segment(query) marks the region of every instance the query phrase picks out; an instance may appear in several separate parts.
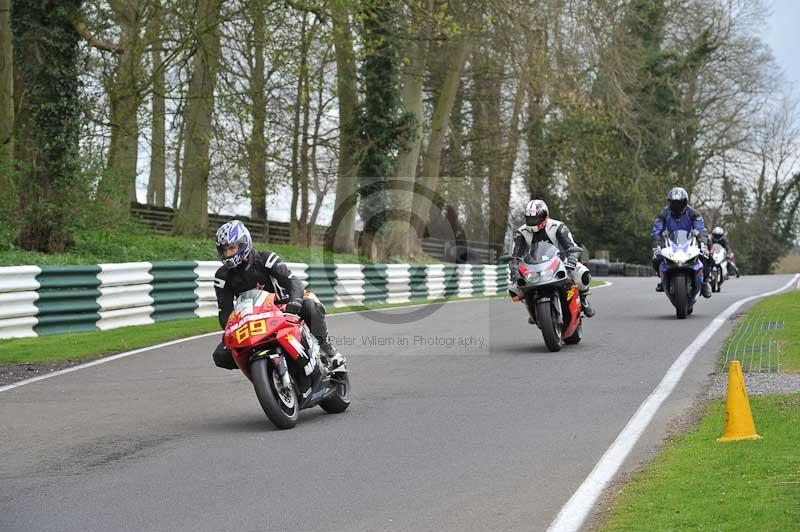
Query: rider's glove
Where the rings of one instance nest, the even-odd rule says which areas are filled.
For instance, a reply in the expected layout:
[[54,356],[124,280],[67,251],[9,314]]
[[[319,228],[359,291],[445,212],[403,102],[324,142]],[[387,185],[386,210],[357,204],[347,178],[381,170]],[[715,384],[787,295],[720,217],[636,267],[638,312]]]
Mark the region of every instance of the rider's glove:
[[654,247],[652,248],[653,256],[652,254],[653,259],[657,259],[660,257],[660,253],[661,249],[658,247]]
[[572,256],[568,256],[566,259],[566,267],[569,269],[574,269],[578,266],[578,261],[576,257]]
[[708,247],[706,243],[704,242],[703,241],[700,245],[700,250],[702,255],[706,257],[708,257],[709,253]]
[[299,315],[302,308],[303,302],[301,299],[295,299],[286,304],[284,311],[284,313]]

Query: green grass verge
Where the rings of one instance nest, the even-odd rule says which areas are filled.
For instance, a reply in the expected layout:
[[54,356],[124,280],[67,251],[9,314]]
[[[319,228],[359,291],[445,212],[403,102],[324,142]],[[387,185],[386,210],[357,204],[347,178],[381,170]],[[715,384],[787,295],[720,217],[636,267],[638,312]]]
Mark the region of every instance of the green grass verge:
[[[35,265],[90,264],[124,262],[179,260],[216,260],[216,250],[212,239],[197,239],[155,235],[145,232],[115,232],[95,230],[81,232],[75,235],[75,245],[65,254],[47,254],[24,251],[4,243],[6,248],[0,247],[0,266]],[[359,254],[328,254],[318,247],[305,248],[279,244],[255,243],[256,249],[275,251],[287,262],[314,263],[366,263],[371,262]],[[440,262],[428,257],[424,257],[414,263],[433,263]]]
[[[761,336],[778,341],[781,357],[781,371],[791,373],[800,372],[800,290],[794,290],[787,293],[774,296],[762,300],[748,311],[728,341],[734,341],[739,330],[748,326],[748,320],[755,320],[757,323],[748,334],[754,336]],[[765,321],[784,321],[783,329],[773,330],[761,330],[760,326]]]
[[[150,346],[178,339],[221,330],[217,318],[207,318],[180,320],[100,331],[37,337],[0,340],[0,365],[20,364],[70,360],[85,360]],[[417,300],[402,304],[387,304],[329,309],[327,313],[332,314],[352,311],[371,310],[464,300],[467,299],[454,298],[431,300]],[[502,295],[470,298],[470,300],[492,299],[506,297]]]
[[800,526],[800,455],[797,441],[800,434],[800,394],[751,397],[751,405],[758,430],[763,440],[721,444],[716,441],[724,429],[724,405],[722,401],[711,403],[697,429],[672,442],[650,467],[634,476],[631,483],[625,486],[606,522],[600,529],[604,531],[781,531],[798,530]]
[[9,339],[0,341],[0,365],[70,360],[84,360],[140,348],[182,338],[220,330],[218,318],[199,318],[164,322],[148,325],[125,327],[111,330],[26,338]]

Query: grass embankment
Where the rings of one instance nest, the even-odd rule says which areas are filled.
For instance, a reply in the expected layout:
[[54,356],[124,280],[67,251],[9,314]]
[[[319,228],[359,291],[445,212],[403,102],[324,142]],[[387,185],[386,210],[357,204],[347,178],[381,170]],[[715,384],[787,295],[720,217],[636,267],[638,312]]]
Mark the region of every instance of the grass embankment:
[[[81,232],[75,235],[75,245],[65,254],[47,254],[24,251],[5,242],[6,248],[0,247],[0,266],[35,265],[89,264],[127,262],[181,260],[217,260],[213,238],[199,239],[155,235],[143,231],[122,232],[118,233],[107,231],[96,230]],[[256,243],[254,247],[258,250],[268,250],[276,252],[287,262],[314,263],[370,263],[368,259],[359,254],[336,254],[326,253],[319,247],[304,248],[280,244]],[[428,257],[424,257],[414,263],[431,263],[440,262]]]
[[[755,321],[756,334],[768,335],[769,339],[777,341],[780,352],[781,371],[787,373],[800,373],[800,290],[793,291],[764,299],[747,312],[745,317],[737,327],[753,326],[749,321]],[[778,329],[761,330],[761,326],[768,322],[783,322],[783,327]],[[736,337],[737,330],[733,332],[732,339]]]
[[[800,422],[800,394],[786,395],[750,396],[750,402],[757,428],[764,440],[720,443],[715,440],[724,431],[725,401],[720,399],[709,404],[698,426],[687,434],[668,443],[664,451],[644,471],[634,474],[630,483],[624,487],[601,530],[606,531],[673,530],[698,531],[777,531],[800,530],[800,454],[797,450]],[[768,331],[780,342],[782,368],[800,371],[800,290],[764,299],[749,311],[739,327],[745,326],[750,319],[784,321],[784,329]]]
[[797,530],[800,525],[800,455],[797,451],[798,428],[800,424],[800,394],[751,397],[751,404],[759,432],[765,439],[721,444],[715,441],[723,432],[725,407],[721,400],[710,405],[698,428],[671,443],[649,468],[634,476],[631,483],[624,487],[606,524],[601,529],[606,532],[615,531],[782,531]]
[[172,321],[140,326],[125,327],[111,330],[3,340],[0,341],[0,365],[19,364],[73,360],[84,360],[136,349],[187,337],[220,330],[218,319],[215,317]]

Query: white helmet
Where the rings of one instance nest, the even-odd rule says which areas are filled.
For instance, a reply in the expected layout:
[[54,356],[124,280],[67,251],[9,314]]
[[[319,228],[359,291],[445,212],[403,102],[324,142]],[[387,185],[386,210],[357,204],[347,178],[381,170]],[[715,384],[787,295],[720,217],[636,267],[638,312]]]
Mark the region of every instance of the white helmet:
[[532,200],[526,205],[524,212],[527,227],[534,232],[537,232],[545,228],[549,215],[549,211],[546,204],[543,200],[538,199]]

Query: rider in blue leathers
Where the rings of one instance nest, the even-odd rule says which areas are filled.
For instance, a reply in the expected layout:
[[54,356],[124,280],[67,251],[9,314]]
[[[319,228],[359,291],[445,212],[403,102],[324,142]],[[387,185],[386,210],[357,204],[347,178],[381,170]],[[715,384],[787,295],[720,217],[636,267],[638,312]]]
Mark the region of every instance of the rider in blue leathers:
[[[696,231],[700,247],[704,273],[703,277],[702,294],[705,298],[710,298],[712,293],[710,283],[706,272],[711,271],[712,265],[710,261],[708,249],[708,235],[702,215],[694,209],[688,206],[688,194],[684,188],[676,187],[669,191],[667,199],[668,204],[656,219],[651,232],[653,240],[653,267],[660,276],[660,266],[662,259],[659,253],[664,244],[663,234],[665,230],[671,235],[680,230],[689,231]],[[660,280],[655,291],[664,291]]]

